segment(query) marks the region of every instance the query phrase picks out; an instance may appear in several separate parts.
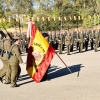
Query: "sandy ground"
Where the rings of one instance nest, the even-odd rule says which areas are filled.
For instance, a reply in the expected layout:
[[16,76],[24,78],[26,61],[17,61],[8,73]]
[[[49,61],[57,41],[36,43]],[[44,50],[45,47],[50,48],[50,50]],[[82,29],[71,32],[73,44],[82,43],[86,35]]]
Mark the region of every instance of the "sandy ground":
[[[72,72],[71,74],[66,67],[57,56],[58,55],[55,55],[51,63],[51,68],[49,69],[48,76],[48,80],[44,82],[36,83],[29,77],[26,71],[26,65],[21,65],[21,67],[22,71],[19,79],[17,83],[20,86],[16,88],[10,88],[10,85],[6,85],[0,82],[0,100],[100,100],[100,79],[100,48],[98,48],[98,52],[95,52],[92,50],[86,52],[80,53],[77,51],[72,52],[71,55],[67,55],[66,52],[63,52],[60,56],[71,70]],[[23,55],[22,57],[25,63],[26,59],[26,55]],[[2,62],[0,62],[0,69],[2,66]]]

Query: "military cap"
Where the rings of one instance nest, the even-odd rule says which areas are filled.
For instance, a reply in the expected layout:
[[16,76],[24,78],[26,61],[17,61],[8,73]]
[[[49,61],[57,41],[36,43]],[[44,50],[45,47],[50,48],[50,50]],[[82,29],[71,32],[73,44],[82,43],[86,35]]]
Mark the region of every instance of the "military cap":
[[42,33],[43,37],[48,37],[49,36],[48,33]]

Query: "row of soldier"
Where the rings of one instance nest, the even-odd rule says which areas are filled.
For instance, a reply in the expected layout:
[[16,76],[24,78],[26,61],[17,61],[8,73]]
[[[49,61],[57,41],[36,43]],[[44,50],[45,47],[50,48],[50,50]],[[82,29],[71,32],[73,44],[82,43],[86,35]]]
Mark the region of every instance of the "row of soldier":
[[[76,50],[79,50],[79,52],[82,52],[84,48],[86,52],[89,48],[88,49],[89,45],[92,51],[94,49],[95,52],[99,51],[98,50],[98,46],[100,46],[100,30],[96,29],[94,30],[88,30],[72,31],[67,31],[63,33],[59,33],[61,32],[57,33],[56,32],[54,33],[49,33],[49,42],[54,48],[54,49],[59,51],[59,55],[60,54],[65,50],[67,50],[67,54],[69,55],[71,51],[72,52],[76,47]],[[25,34],[20,35],[19,33],[20,41],[21,39],[20,44],[20,46],[21,52],[25,52],[24,51],[28,52],[28,41],[29,43],[27,36],[26,38],[26,34]]]
[[100,47],[100,30],[96,29],[97,30],[86,30],[82,31],[84,30],[77,31],[71,32],[73,31],[68,31],[63,34],[61,33],[56,34],[58,33],[49,33],[49,43],[56,49],[54,50],[58,50],[60,55],[62,52],[62,51],[67,50],[67,54],[70,55],[70,51],[71,52],[76,48],[77,51],[78,49],[80,53],[82,53],[84,48],[86,52],[88,50],[90,49],[88,48],[90,45],[91,50],[95,49],[94,50],[96,53],[98,50],[99,45]]

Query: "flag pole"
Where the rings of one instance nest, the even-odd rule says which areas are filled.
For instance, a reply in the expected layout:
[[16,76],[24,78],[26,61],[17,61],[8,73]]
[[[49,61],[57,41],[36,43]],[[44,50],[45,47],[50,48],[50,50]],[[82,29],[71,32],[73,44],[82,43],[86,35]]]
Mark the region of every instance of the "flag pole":
[[66,64],[58,54],[56,52],[56,54],[66,67],[69,71],[71,73],[73,72],[68,68]]

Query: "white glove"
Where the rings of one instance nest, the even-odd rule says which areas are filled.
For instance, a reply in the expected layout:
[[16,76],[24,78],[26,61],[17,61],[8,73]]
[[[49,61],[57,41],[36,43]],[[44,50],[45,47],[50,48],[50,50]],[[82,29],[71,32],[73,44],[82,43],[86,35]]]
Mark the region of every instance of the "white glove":
[[27,64],[23,62],[23,63],[20,64],[22,65]]

